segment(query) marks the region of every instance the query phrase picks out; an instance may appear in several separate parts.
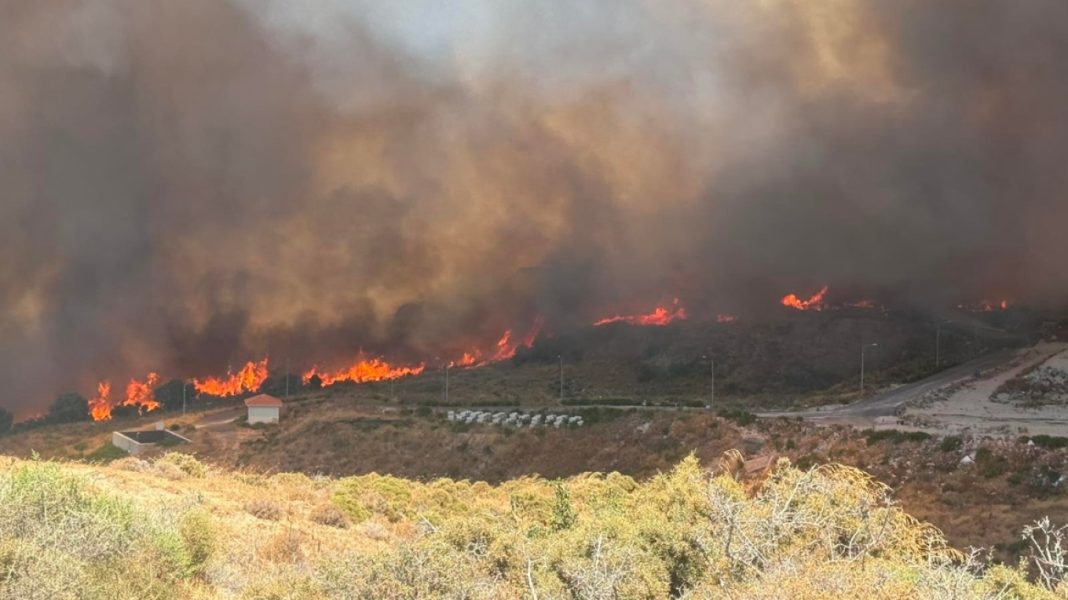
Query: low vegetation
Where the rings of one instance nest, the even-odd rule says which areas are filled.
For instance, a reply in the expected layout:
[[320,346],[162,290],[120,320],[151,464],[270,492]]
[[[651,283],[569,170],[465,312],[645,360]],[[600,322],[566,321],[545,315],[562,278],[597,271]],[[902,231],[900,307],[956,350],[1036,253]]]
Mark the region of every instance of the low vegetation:
[[109,465],[10,460],[0,473],[0,598],[174,599],[544,598],[1055,598],[1064,593],[1063,531],[1044,521],[1026,531],[1033,562],[1020,568],[982,564],[978,554],[963,554],[949,547],[937,530],[914,519],[890,502],[888,489],[856,469],[828,464],[801,471],[782,460],[762,482],[743,481],[733,474],[741,456],[731,455],[713,472],[688,457],[671,470],[641,482],[621,474],[587,474],[556,481],[527,476],[497,485],[442,479],[419,482],[374,474],[337,480],[293,474],[266,475],[213,469],[188,456],[169,454],[152,462],[129,459]]

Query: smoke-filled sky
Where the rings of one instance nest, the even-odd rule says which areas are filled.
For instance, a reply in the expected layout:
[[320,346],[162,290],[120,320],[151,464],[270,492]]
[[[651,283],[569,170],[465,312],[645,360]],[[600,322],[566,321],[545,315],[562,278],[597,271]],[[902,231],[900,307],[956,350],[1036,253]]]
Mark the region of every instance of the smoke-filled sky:
[[693,317],[769,304],[788,291],[813,292],[826,282],[835,290],[937,304],[992,297],[1059,304],[1068,293],[1068,4],[1060,0],[997,3],[853,0],[627,0],[287,1],[0,0],[0,347],[1,404],[24,414],[67,389],[91,390],[95,381],[160,371],[170,377],[215,374],[251,358],[288,356],[296,367],[340,360],[361,348],[398,357],[435,357],[528,326],[538,314],[557,330],[619,310],[641,310],[677,295]]

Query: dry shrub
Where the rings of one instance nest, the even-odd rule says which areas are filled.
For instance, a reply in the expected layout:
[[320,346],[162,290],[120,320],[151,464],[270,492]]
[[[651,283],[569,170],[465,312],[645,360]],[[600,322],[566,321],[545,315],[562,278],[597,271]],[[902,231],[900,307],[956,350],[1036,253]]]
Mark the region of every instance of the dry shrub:
[[314,508],[309,515],[309,519],[314,522],[323,525],[343,529],[349,527],[349,521],[345,513],[333,505],[326,504],[320,505]]
[[161,462],[153,465],[152,467],[156,474],[166,479],[177,481],[188,478],[188,474],[176,465],[168,462]]
[[390,536],[390,532],[387,526],[377,521],[365,521],[360,525],[359,530],[362,535],[371,539],[378,541],[387,540]]
[[263,499],[258,499],[250,502],[245,505],[246,512],[260,519],[274,521],[281,519],[285,514],[283,509],[278,503],[271,500]]
[[139,472],[145,472],[151,469],[151,465],[147,461],[131,456],[111,461],[110,466],[121,470]]
[[162,465],[172,465],[177,468],[190,477],[198,478],[202,478],[206,476],[207,470],[206,466],[191,455],[175,452],[169,452],[155,460],[155,464],[158,468]]
[[265,559],[277,563],[297,563],[304,561],[304,554],[301,546],[303,538],[299,531],[287,528],[272,535],[260,548],[260,555]]

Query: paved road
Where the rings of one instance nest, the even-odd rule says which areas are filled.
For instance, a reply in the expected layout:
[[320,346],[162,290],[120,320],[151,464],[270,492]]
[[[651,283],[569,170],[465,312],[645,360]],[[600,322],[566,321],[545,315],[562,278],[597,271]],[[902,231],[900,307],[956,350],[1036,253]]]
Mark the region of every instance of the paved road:
[[792,412],[763,413],[758,416],[767,417],[801,417],[813,421],[845,419],[856,417],[871,419],[876,417],[894,415],[909,401],[920,397],[929,392],[952,384],[970,377],[977,371],[985,371],[999,367],[1009,362],[1018,355],[1015,349],[1002,349],[969,362],[945,370],[925,379],[898,387],[848,405],[829,409]]

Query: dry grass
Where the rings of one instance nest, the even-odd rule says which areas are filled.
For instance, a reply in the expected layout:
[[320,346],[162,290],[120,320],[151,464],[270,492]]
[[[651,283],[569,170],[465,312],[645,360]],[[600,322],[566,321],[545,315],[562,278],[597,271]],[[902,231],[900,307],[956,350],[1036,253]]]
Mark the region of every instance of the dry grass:
[[[420,483],[377,475],[339,480],[288,474],[265,475],[204,467],[202,476],[170,479],[160,465],[184,464],[196,472],[190,457],[145,462],[124,461],[114,466],[4,461],[0,467],[0,498],[6,502],[0,526],[0,562],[10,567],[0,581],[0,597],[111,598],[394,598],[665,598],[688,593],[688,597],[785,598],[861,597],[892,598],[1053,598],[1009,569],[982,570],[943,543],[938,531],[913,519],[889,503],[888,491],[857,470],[831,466],[804,473],[781,463],[769,479],[756,486],[704,471],[690,458],[670,471],[642,482],[617,474],[588,474],[557,482],[528,477],[494,485],[441,479]],[[71,596],[71,581],[90,591]],[[361,518],[355,527],[341,528],[354,514]],[[65,577],[44,576],[59,569]],[[279,518],[263,519],[264,510]]]

